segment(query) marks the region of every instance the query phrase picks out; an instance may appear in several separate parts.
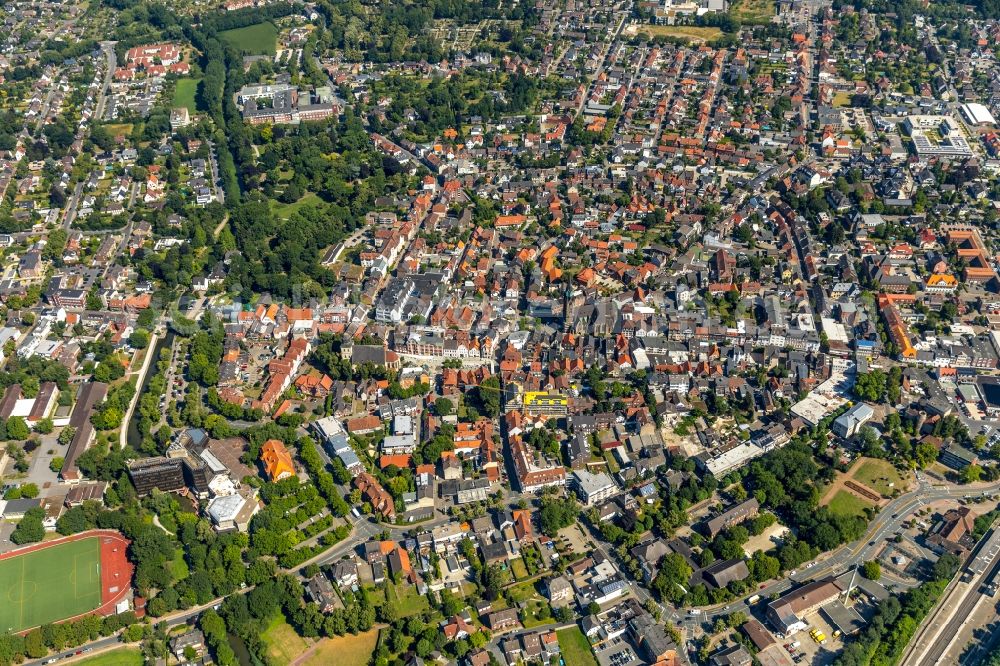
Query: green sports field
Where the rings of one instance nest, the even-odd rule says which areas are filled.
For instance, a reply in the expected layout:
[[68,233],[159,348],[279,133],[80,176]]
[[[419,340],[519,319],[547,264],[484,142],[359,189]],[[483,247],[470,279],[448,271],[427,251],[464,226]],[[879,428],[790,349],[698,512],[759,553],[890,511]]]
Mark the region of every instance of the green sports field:
[[100,539],[94,537],[60,544],[0,561],[0,631],[18,631],[80,615],[98,608],[101,603],[100,560]]
[[232,29],[220,32],[219,36],[238,50],[242,55],[275,55],[278,30],[273,23],[266,21],[241,28]]

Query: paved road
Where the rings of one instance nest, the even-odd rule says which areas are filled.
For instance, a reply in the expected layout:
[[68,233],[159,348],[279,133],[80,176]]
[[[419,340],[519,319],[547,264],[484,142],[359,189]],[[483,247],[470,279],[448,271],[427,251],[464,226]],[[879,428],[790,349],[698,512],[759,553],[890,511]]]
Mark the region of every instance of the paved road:
[[83,183],[79,182],[75,185],[73,193],[70,196],[67,205],[64,220],[64,228],[69,230],[76,217],[83,191]]
[[[120,637],[116,635],[94,641],[71,650],[67,650],[35,660],[30,660],[23,662],[25,666],[33,666],[43,664],[53,660],[58,660],[62,663],[68,663],[71,658],[74,663],[90,656],[92,652],[107,648],[116,646],[121,644]],[[206,604],[168,615],[156,620],[158,622],[165,622],[168,627],[174,627],[182,624],[186,624],[206,610],[222,602],[221,597]],[[239,592],[247,593],[253,588],[249,587]],[[82,653],[78,657],[76,653]]]
[[629,13],[624,13],[620,19],[612,37],[606,42],[607,46],[602,53],[600,61],[594,73],[590,78],[590,86],[589,84],[587,90],[581,97],[580,103],[577,106],[575,115],[579,115],[585,106],[590,96],[590,92],[594,82],[598,80],[603,72],[608,56],[614,46],[615,46],[629,16]]
[[114,48],[116,42],[113,41],[101,42],[101,47],[105,55],[106,61],[106,71],[104,81],[100,91],[95,109],[94,119],[98,121],[103,120],[108,91],[110,87],[114,72],[117,67],[116,56]]
[[[926,639],[930,644],[921,650],[919,644],[914,646],[914,651],[903,662],[903,666],[934,666],[943,662],[942,658],[955,640],[962,632],[964,626],[972,616],[976,607],[984,598],[989,599],[984,592],[984,584],[994,579],[1000,569],[1000,557],[990,567],[981,577],[974,578],[965,590],[959,585],[949,591],[924,623],[924,631],[932,631],[931,636],[918,631],[917,638],[919,643]],[[947,624],[941,629],[934,631],[940,613],[953,613],[948,617]],[[951,595],[957,592],[961,595],[956,609],[956,602]],[[980,543],[980,547],[986,541],[985,537]]]

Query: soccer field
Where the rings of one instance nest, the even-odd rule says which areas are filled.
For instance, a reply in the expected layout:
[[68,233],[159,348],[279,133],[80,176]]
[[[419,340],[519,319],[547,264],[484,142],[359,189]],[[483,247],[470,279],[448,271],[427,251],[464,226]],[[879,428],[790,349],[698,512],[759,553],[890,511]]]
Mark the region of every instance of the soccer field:
[[60,544],[0,561],[0,631],[18,631],[84,614],[101,606],[100,551],[100,538],[94,537]]

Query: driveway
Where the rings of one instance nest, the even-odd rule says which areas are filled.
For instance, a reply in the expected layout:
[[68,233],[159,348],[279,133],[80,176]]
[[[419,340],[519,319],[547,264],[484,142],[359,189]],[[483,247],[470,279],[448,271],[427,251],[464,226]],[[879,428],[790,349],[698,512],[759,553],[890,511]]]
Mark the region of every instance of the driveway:
[[40,488],[40,497],[47,497],[58,489],[58,475],[48,467],[54,457],[64,457],[68,447],[58,444],[57,434],[54,432],[49,434],[41,436],[39,447],[33,452],[27,477],[23,481],[34,483]]

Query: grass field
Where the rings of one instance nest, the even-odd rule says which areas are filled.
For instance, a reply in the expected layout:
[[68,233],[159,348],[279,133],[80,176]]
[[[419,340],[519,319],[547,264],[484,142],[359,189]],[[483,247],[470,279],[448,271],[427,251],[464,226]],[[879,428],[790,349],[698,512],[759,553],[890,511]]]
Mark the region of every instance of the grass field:
[[283,666],[292,662],[309,647],[306,643],[286,621],[280,613],[276,618],[272,620],[260,637],[267,647],[267,653],[272,663]]
[[389,585],[387,589],[390,602],[394,604],[397,610],[399,617],[405,617],[422,612],[430,606],[427,597],[420,594],[416,587],[406,584],[400,585]]
[[296,202],[289,204],[280,203],[272,199],[270,203],[273,214],[280,219],[289,219],[291,215],[303,207],[309,205],[318,205],[324,203],[316,193],[308,192]]
[[507,588],[507,595],[512,603],[519,603],[527,600],[537,595],[533,582],[526,581]]
[[0,630],[18,631],[68,618],[94,610],[101,605],[100,564],[100,541],[96,537],[61,544],[0,561]]
[[529,576],[524,562],[519,558],[511,560],[511,570],[515,580],[521,581]]
[[839,92],[834,95],[832,102],[833,107],[846,107],[851,105],[852,98],[851,94],[846,92]]
[[104,653],[76,662],[76,666],[142,666],[144,660],[140,651],[136,649],[120,648]]
[[367,666],[375,649],[379,632],[376,628],[367,632],[356,635],[347,635],[323,640],[314,652],[303,662],[301,666],[326,666],[331,663],[340,666]]
[[219,33],[221,37],[245,55],[276,55],[276,43],[278,32],[277,28],[271,22],[263,22],[242,28],[223,31]]
[[180,581],[188,577],[189,573],[189,568],[182,555],[178,554],[175,559],[171,561],[169,565],[175,581]]
[[864,516],[865,509],[874,506],[846,490],[838,490],[827,505],[830,512],[835,515],[848,516],[855,515],[860,516]]
[[588,641],[579,628],[575,626],[557,631],[558,641],[561,653],[566,664],[571,664],[575,666],[597,666],[598,663],[594,656]]
[[722,31],[715,27],[691,26],[679,26],[647,24],[639,26],[630,26],[628,30],[630,34],[644,33],[653,37],[661,36],[686,39],[693,42],[705,42],[714,40],[722,36]]
[[909,485],[892,464],[885,460],[873,459],[864,459],[853,472],[852,476],[854,480],[885,496],[891,496],[894,490],[905,491]]
[[752,23],[759,24],[768,23],[776,13],[775,4],[773,0],[737,0],[731,4],[730,14],[743,23]]
[[116,123],[112,124],[105,125],[105,127],[110,135],[114,136],[122,135],[129,136],[133,132],[134,125],[130,123]]
[[172,107],[186,107],[191,115],[197,112],[195,95],[201,79],[183,78],[177,80],[172,103]]
[[523,625],[527,629],[553,622],[551,607],[544,600],[538,599],[532,599],[527,602],[524,610],[523,619]]

